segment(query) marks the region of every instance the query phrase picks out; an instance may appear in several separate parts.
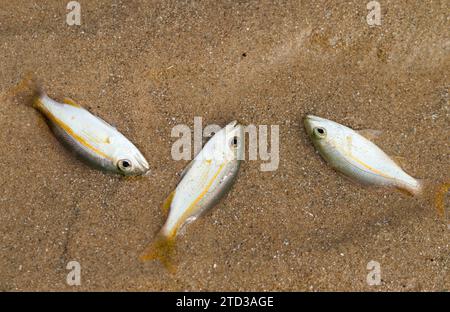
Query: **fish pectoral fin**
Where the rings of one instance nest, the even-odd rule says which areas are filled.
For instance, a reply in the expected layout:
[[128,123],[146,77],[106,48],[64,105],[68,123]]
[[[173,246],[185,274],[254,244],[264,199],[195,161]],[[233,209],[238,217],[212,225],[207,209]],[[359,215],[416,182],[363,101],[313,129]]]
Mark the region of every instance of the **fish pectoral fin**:
[[63,103],[64,103],[71,106],[79,108],[81,108],[81,105],[77,104],[74,100],[71,99],[66,97],[66,98],[63,99]]
[[367,129],[362,129],[360,130],[356,130],[356,132],[370,141],[378,139],[381,136],[382,132],[381,130]]
[[[180,174],[180,181],[192,167],[194,163],[195,158],[194,160],[190,161],[190,162],[183,170]],[[206,159],[202,161],[206,163],[206,164],[211,165],[212,163],[212,159]]]
[[175,249],[175,236],[166,236],[160,233],[159,233],[153,242],[148,246],[140,257],[140,260],[143,262],[151,260],[159,260],[166,268],[166,269],[172,273],[175,273],[176,269],[175,265],[174,265],[172,260]]
[[112,140],[112,138],[106,133],[89,131],[83,130],[82,133],[83,137],[84,137],[89,141],[93,143],[102,144],[111,144]]
[[164,201],[163,205],[162,206],[162,210],[165,216],[167,216],[169,212],[171,204],[175,194],[175,190],[171,192]]

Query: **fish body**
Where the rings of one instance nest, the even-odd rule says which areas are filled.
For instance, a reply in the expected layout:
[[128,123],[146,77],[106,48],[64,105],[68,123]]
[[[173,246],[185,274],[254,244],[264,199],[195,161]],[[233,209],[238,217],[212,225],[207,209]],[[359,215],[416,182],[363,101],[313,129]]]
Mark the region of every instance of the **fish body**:
[[112,172],[128,176],[145,174],[149,169],[148,163],[139,150],[124,136],[116,129],[100,118],[92,114],[87,110],[68,99],[61,103],[51,99],[44,92],[39,91],[33,101],[33,106],[45,116],[51,128],[60,141],[79,156],[83,160],[97,168],[105,171]]
[[215,205],[230,189],[238,172],[240,161],[243,157],[244,150],[243,141],[244,135],[242,126],[234,121],[218,132],[206,143],[204,147],[185,170],[180,181],[175,190],[169,197],[165,205],[169,207],[167,219],[153,243],[147,249],[141,260],[159,259],[167,266],[169,261],[168,257],[174,244],[175,237],[185,225],[192,222]]
[[354,130],[330,120],[311,115],[308,115],[304,121],[306,130],[318,152],[333,168],[350,178],[364,184],[385,187],[393,187],[404,190],[413,195],[419,195],[422,190],[422,184],[420,180],[414,178],[408,174],[393,160],[375,144]]

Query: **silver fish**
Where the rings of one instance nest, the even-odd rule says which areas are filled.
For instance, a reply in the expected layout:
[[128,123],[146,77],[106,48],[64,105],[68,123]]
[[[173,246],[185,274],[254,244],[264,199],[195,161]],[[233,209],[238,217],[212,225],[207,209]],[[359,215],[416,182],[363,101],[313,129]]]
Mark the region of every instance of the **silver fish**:
[[408,192],[414,195],[419,195],[422,191],[422,181],[414,178],[408,174],[384,152],[376,145],[354,130],[330,120],[311,115],[308,115],[304,120],[306,130],[316,148],[322,157],[335,169],[352,179],[364,184],[385,187],[394,187]]
[[214,135],[184,171],[181,180],[175,190],[169,196],[164,205],[165,209],[169,210],[167,219],[155,240],[147,249],[141,257],[143,261],[148,260],[159,259],[170,269],[170,256],[174,246],[176,236],[185,225],[194,221],[206,211],[213,207],[231,187],[237,174],[244,150],[243,140],[244,136],[243,127],[235,121],[229,124]]
[[48,123],[59,140],[71,150],[75,152],[79,157],[95,167],[102,170],[129,176],[146,174],[149,169],[149,164],[139,150],[124,136],[115,128],[110,125],[100,118],[94,115],[70,99],[65,99],[63,103],[56,102],[47,96],[44,92],[39,89],[36,94],[33,100],[33,107],[42,113],[48,121]]

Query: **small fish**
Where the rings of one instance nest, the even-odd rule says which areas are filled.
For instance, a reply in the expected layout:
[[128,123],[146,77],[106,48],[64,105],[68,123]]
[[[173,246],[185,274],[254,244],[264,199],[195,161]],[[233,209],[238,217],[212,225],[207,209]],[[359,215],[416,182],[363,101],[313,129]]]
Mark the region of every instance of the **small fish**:
[[354,130],[330,120],[311,115],[308,115],[304,120],[306,130],[316,148],[322,157],[335,169],[352,179],[367,185],[371,185],[389,187],[395,187],[406,191],[414,195],[419,195],[422,191],[422,186],[421,181],[410,176],[404,171],[386,154],[376,145]]
[[100,118],[94,115],[70,99],[65,99],[63,103],[57,102],[48,97],[44,91],[40,88],[36,87],[36,92],[32,103],[33,107],[43,114],[46,118],[50,127],[58,139],[84,161],[97,168],[108,172],[112,172],[128,176],[142,175],[148,172],[149,168],[149,164],[137,148],[124,136],[115,128],[110,125]]
[[304,124],[307,132],[319,153],[324,159],[328,163],[335,169],[351,179],[366,185],[395,188],[412,195],[425,197],[434,195],[434,202],[441,216],[445,216],[444,195],[448,190],[449,183],[436,184],[426,180],[416,179],[408,174],[393,160],[376,145],[364,136],[373,136],[377,132],[368,130],[356,131],[333,121],[308,114],[304,120]]
[[170,257],[174,248],[176,236],[185,225],[194,221],[201,215],[215,205],[230,189],[236,177],[244,151],[244,135],[242,126],[233,121],[214,135],[205,145],[198,155],[194,158],[182,174],[181,180],[176,188],[166,200],[163,206],[165,210],[169,210],[167,219],[154,241],[145,251],[141,257],[142,261],[158,259],[170,270],[174,269],[170,262]]

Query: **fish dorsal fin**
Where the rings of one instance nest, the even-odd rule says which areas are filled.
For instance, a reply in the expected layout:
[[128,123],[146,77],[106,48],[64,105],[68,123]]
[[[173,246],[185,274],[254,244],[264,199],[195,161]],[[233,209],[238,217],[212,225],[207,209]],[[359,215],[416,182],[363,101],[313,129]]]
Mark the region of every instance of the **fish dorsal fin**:
[[381,130],[367,129],[362,129],[360,130],[356,130],[357,133],[362,136],[371,141],[375,140],[381,136],[382,132]]
[[163,213],[167,216],[169,212],[171,204],[173,200],[175,194],[175,190],[173,191],[172,191],[164,201],[163,206],[162,204],[162,209]]
[[64,103],[68,105],[80,108],[82,107],[73,100],[69,98],[64,98],[63,100],[63,104]]
[[393,161],[402,168],[408,167],[407,166],[407,162],[405,157],[401,156],[390,156]]

